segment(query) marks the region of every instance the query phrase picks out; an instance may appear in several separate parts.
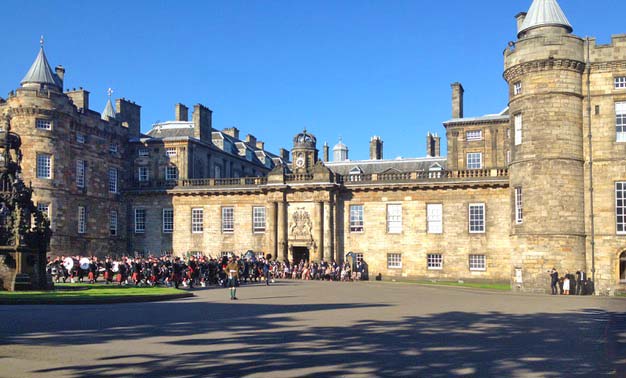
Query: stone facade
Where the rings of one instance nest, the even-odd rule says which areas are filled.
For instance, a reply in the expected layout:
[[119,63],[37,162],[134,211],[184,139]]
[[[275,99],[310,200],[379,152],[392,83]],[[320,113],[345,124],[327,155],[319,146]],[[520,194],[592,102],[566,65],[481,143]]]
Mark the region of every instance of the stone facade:
[[[535,0],[532,17],[518,15],[518,39],[504,51],[504,77],[509,86],[509,106],[499,113],[469,118],[464,116],[462,84],[452,83],[452,118],[444,122],[448,155],[440,157],[440,138],[428,133],[426,158],[383,160],[381,137],[370,139],[370,160],[353,161],[346,159],[330,162],[328,145],[324,147],[324,161],[319,160],[315,136],[305,131],[294,136],[291,163],[286,149],[275,155],[264,150],[264,144],[249,133],[242,141],[237,128],[214,129],[211,109],[196,104],[190,121],[187,106],[176,104],[174,121],[157,124],[146,134],[139,133],[140,107],[126,100],[116,100],[115,117],[103,117],[89,109],[88,91],[80,90],[62,93],[50,83],[39,87],[27,83],[0,103],[0,112],[11,112],[16,130],[25,140],[24,177],[32,181],[38,201],[49,201],[54,233],[51,253],[112,254],[240,254],[248,250],[272,254],[276,259],[344,260],[351,251],[367,262],[370,277],[511,282],[514,290],[543,292],[549,287],[547,271],[555,266],[561,274],[583,270],[594,278],[599,293],[608,294],[626,290],[626,219],[619,218],[626,207],[616,189],[626,177],[626,36],[615,36],[610,45],[597,45],[594,39],[584,40],[576,36],[555,2],[549,1],[554,12],[538,16],[543,0]],[[53,155],[51,179],[36,179],[36,153]],[[76,159],[87,160],[87,188],[76,188]],[[77,234],[77,205],[89,208],[86,234]],[[119,169],[119,193],[108,193],[109,168]],[[108,226],[111,209],[118,211],[118,235],[111,235]],[[37,129],[38,119],[51,120],[51,130]],[[87,137],[87,143],[77,143],[77,132]],[[119,144],[115,153],[110,150],[111,144]]]

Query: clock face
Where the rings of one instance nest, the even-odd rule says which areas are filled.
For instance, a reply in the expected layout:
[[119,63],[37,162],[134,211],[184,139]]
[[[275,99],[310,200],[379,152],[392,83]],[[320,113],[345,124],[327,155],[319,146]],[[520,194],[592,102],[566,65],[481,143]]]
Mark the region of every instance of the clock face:
[[296,166],[300,168],[304,167],[305,163],[304,157],[300,156],[302,157],[299,157],[296,161]]

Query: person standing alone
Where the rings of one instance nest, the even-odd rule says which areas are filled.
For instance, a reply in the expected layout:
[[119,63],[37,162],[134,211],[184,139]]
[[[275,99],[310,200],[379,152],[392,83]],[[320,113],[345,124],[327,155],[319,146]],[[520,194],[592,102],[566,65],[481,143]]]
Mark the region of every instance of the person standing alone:
[[226,272],[228,275],[228,285],[230,292],[230,300],[237,300],[236,293],[236,288],[238,284],[239,272],[239,264],[231,257],[230,257],[226,266]]
[[553,269],[549,272],[551,279],[551,287],[552,295],[558,295],[557,286],[559,278],[557,270],[555,268],[551,268]]

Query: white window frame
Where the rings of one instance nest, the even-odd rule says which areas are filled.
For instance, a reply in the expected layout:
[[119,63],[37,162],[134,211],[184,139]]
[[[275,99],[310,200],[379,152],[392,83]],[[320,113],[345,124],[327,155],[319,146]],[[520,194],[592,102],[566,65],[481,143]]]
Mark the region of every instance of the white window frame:
[[234,207],[229,206],[227,207],[222,207],[221,212],[221,229],[222,233],[234,233]]
[[87,225],[87,221],[86,208],[83,206],[78,206],[78,217],[77,215],[78,231],[77,229],[78,234],[84,234],[86,233]]
[[165,180],[168,181],[174,181],[178,180],[178,170],[176,166],[166,166],[165,169]]
[[114,142],[111,142],[109,145],[109,152],[112,153],[117,153],[118,151],[118,144]]
[[[468,215],[469,233],[486,233],[486,211],[484,203],[470,203],[468,206]],[[475,218],[480,214],[482,216],[479,218]],[[480,209],[480,212],[477,210]]]
[[466,167],[468,170],[481,169],[483,168],[483,157],[481,152],[470,152],[466,154]]
[[514,95],[518,95],[522,93],[522,82],[520,81],[513,83],[513,91]]
[[626,102],[615,102],[615,113],[616,119],[615,123],[616,131],[616,142],[626,142]]
[[506,163],[507,165],[510,164],[511,160],[511,152],[512,151],[508,150],[506,152]]
[[219,165],[215,165],[214,168],[214,178],[222,178],[221,175],[221,166]]
[[202,208],[192,208],[191,211],[191,232],[196,234],[198,233],[202,233],[204,230],[204,209]]
[[402,233],[402,204],[387,204],[386,212],[387,228],[387,233],[394,234],[398,234]]
[[521,113],[519,113],[514,115],[514,143],[516,146],[522,144],[523,128],[523,118]]
[[85,181],[86,173],[86,161],[84,160],[80,160],[80,159],[76,161],[76,187],[79,188],[85,188],[86,184],[86,179]]
[[112,210],[109,215],[110,217],[109,227],[110,235],[113,236],[117,236],[118,232],[118,214],[116,210]]
[[176,147],[169,147],[165,148],[165,155],[168,157],[173,157],[177,156],[177,151]]
[[173,233],[174,229],[174,212],[173,208],[166,208],[162,209],[162,232],[165,233]]
[[442,270],[443,268],[443,255],[440,253],[429,253],[431,254],[427,254],[427,270]]
[[520,187],[515,187],[515,218],[516,224],[522,224],[523,222],[523,203],[522,188]]
[[266,230],[266,207],[256,206],[252,208],[252,213],[253,233],[264,233]]
[[364,232],[364,206],[359,204],[350,205],[349,210],[349,229],[351,233],[360,233]]
[[483,139],[482,130],[469,130],[467,131],[466,132],[466,140],[469,141],[478,141]]
[[390,269],[402,269],[402,253],[387,253],[387,268]]
[[86,143],[86,138],[85,134],[78,132],[76,134],[76,142],[82,144]]
[[616,235],[626,235],[626,181],[620,182],[615,182],[615,208],[616,230]]
[[626,89],[626,76],[618,76],[614,78],[614,88],[617,89]]
[[148,182],[149,180],[149,167],[141,166],[139,167],[138,168],[138,181],[141,182]]
[[432,234],[443,234],[443,223],[442,225],[443,217],[443,204],[439,203],[440,204],[427,204],[427,233]]
[[148,147],[140,147],[138,150],[138,156],[142,157],[145,156],[149,156],[150,150]]
[[116,194],[118,193],[118,169],[114,167],[110,167],[108,171],[108,185],[109,193]]
[[146,220],[147,216],[146,209],[144,208],[135,208],[134,211],[134,230],[135,234],[141,234],[145,233],[146,227]]
[[52,179],[52,155],[44,153],[36,153],[36,177],[39,179]]
[[470,254],[468,259],[469,269],[471,271],[486,271],[486,256],[483,254]]
[[41,202],[37,203],[37,209],[47,218],[50,223],[51,221],[51,213],[50,208],[51,206],[49,202]]
[[43,130],[50,130],[52,129],[53,121],[48,119],[36,119],[36,129]]

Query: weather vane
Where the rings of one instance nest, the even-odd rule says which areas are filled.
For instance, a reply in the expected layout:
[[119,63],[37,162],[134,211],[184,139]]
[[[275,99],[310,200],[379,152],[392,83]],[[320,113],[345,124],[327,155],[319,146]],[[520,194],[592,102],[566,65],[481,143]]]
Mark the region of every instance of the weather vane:
[[44,43],[44,37],[45,36],[41,35],[40,40],[40,44],[43,49]]
[[107,93],[109,97],[110,99],[114,91],[110,88],[108,88]]

